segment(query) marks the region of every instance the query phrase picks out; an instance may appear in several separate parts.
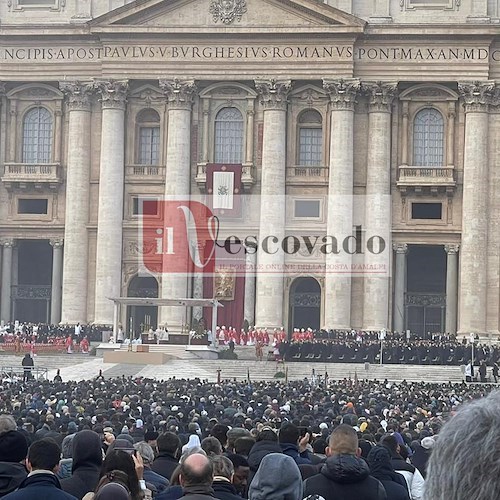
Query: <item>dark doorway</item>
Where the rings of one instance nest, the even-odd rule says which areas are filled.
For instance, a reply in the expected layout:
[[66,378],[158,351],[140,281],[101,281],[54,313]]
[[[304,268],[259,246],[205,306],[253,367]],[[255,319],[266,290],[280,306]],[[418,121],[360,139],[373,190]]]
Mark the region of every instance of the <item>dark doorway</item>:
[[[146,332],[151,328],[156,331],[158,319],[158,307],[154,306],[127,306],[127,318],[128,324],[126,330],[129,334],[132,333],[132,337],[138,337],[141,333]],[[127,295],[129,297],[158,298],[158,281],[153,277],[143,277],[135,276],[129,283]]]
[[320,325],[321,301],[321,289],[317,280],[311,277],[301,277],[294,280],[291,285],[289,303],[289,321],[290,329],[297,328],[306,328],[319,329]]
[[410,330],[412,334],[422,338],[427,338],[434,333],[444,332],[445,326],[446,282],[446,255],[443,246],[410,245],[407,257],[407,290],[405,298],[406,322],[406,329]]
[[43,323],[48,323],[50,318],[52,267],[52,248],[48,240],[17,240],[17,282],[12,286],[13,314],[14,319],[24,322]]

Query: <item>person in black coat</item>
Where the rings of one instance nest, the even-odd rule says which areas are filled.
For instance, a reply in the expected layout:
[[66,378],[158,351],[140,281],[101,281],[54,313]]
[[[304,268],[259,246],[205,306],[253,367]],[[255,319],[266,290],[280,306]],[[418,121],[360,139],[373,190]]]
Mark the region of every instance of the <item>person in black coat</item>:
[[84,497],[86,493],[94,491],[99,481],[102,462],[102,444],[98,434],[90,430],[82,430],[76,434],[73,440],[73,449],[72,476],[61,481],[61,485],[63,490],[80,499]]
[[181,444],[179,437],[175,434],[171,432],[166,432],[159,435],[157,439],[157,446],[159,453],[158,455],[151,465],[151,470],[161,475],[170,481],[173,472],[179,464],[177,457]]
[[236,489],[232,483],[232,478],[234,474],[234,467],[231,461],[227,457],[219,455],[211,457],[214,473],[214,477],[212,485],[215,497],[220,500],[241,500],[241,496],[239,496]]
[[394,471],[391,461],[391,455],[388,449],[379,445],[372,448],[369,453],[366,460],[370,469],[370,475],[380,481],[383,485],[386,491],[388,500],[410,500],[409,494],[407,488],[405,479],[401,475]]
[[383,485],[375,478],[370,475],[370,471],[365,461],[359,457],[360,453],[357,434],[353,427],[346,424],[341,424],[332,432],[326,452],[328,458],[320,473],[309,478],[304,481],[304,496],[313,495],[320,495],[326,500],[387,500],[387,495]]
[[248,484],[250,484],[253,477],[257,471],[262,460],[267,454],[274,453],[281,453],[281,448],[278,442],[278,437],[271,427],[264,427],[257,436],[255,444],[252,447],[248,456],[248,462],[250,470],[248,480]]
[[55,441],[50,438],[43,438],[33,443],[28,450],[27,465],[29,473],[25,480],[20,484],[18,490],[10,493],[2,498],[6,500],[75,500],[77,498],[61,490],[59,479],[55,474],[58,467],[61,450]]

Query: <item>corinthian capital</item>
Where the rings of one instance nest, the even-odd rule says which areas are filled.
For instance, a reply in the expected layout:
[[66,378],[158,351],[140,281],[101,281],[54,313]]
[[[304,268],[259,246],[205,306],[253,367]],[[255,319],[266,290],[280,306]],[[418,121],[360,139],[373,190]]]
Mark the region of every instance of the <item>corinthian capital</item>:
[[94,87],[100,94],[100,100],[103,108],[111,108],[124,109],[127,101],[128,85],[128,81],[124,80],[110,80],[108,81],[98,81],[94,82]]
[[495,84],[493,81],[477,82],[459,82],[458,87],[465,108],[465,112],[484,112],[488,110],[488,105],[491,104],[494,99]]
[[460,246],[459,244],[445,244],[444,247],[446,253],[449,254],[457,254],[459,250]]
[[92,82],[64,81],[59,83],[60,90],[65,94],[67,100],[68,110],[83,110],[87,111],[90,110],[91,101],[94,91],[94,85]]
[[333,80],[323,79],[323,88],[329,93],[331,105],[333,109],[342,110],[353,110],[356,102],[356,98],[360,88],[360,83],[359,79]]
[[260,96],[260,103],[267,109],[274,109],[285,110],[287,105],[287,97],[291,87],[291,80],[285,80],[280,81],[272,79],[270,80],[256,80],[255,85],[256,89]]
[[404,243],[393,243],[393,250],[398,254],[406,254],[408,251],[408,244]]
[[391,107],[397,91],[397,84],[392,82],[388,83],[382,82],[378,82],[374,83],[364,83],[363,86],[364,93],[369,97],[369,112],[391,112]]
[[194,96],[197,90],[195,83],[191,80],[184,80],[174,79],[172,80],[159,80],[159,86],[163,91],[168,100],[169,108],[173,109],[177,108],[190,110],[192,106]]

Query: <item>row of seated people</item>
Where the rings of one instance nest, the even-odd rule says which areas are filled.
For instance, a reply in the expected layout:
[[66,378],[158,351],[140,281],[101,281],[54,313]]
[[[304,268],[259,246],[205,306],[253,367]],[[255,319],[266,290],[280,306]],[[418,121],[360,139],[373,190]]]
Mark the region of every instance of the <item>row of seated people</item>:
[[[335,340],[356,340],[360,338],[364,340],[379,340],[380,331],[362,331],[353,329],[349,330],[319,329],[321,330],[313,330],[314,339]],[[457,341],[457,334],[453,333],[433,332],[426,332],[416,337],[414,333],[391,331],[386,331],[386,340],[392,340],[403,341],[417,338],[422,340],[433,341]]]
[[[474,347],[474,357],[470,345],[466,345],[456,342],[431,343],[423,341],[415,341],[410,343],[389,341],[384,343],[383,350],[383,363],[400,364],[466,365],[473,356],[477,365],[483,360],[490,364],[497,362],[500,358],[500,348],[480,345]],[[302,361],[360,363],[380,363],[380,342],[370,342],[366,343],[316,340],[312,342],[282,342],[279,346],[280,356],[287,361]]]

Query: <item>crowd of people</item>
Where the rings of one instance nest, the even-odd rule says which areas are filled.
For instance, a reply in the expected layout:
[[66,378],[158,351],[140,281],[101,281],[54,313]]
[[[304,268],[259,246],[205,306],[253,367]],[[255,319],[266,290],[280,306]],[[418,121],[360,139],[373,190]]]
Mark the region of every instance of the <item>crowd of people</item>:
[[[439,500],[447,498],[497,498],[477,495],[450,495],[450,487],[458,487],[458,482],[441,483],[436,478],[452,457],[446,435],[458,446],[465,446],[469,436],[462,435],[458,444],[458,421],[475,429],[471,432],[476,440],[488,440],[490,463],[478,463],[487,451],[469,458],[476,473],[489,466],[494,472],[499,466],[495,453],[499,446],[496,425],[500,419],[500,398],[491,385],[459,384],[391,383],[387,381],[321,380],[250,382],[222,381],[216,384],[201,380],[160,380],[127,377],[105,379],[102,372],[93,379],[79,382],[63,381],[59,374],[54,380],[4,380],[0,389],[0,499],[127,499],[154,498],[160,500],[184,498],[194,500],[203,498],[267,500],[315,498],[334,499],[355,499]],[[456,454],[464,461],[467,449]]]

